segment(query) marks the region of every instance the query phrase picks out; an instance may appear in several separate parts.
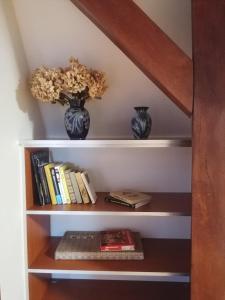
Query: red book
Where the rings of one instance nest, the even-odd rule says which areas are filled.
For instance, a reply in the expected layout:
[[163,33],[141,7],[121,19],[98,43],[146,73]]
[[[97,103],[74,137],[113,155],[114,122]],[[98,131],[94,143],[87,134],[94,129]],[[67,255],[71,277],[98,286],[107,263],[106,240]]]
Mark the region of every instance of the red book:
[[135,249],[135,245],[134,240],[132,236],[132,233],[128,230],[114,230],[112,231],[105,231],[101,232],[101,241],[100,250],[103,251],[134,251]]

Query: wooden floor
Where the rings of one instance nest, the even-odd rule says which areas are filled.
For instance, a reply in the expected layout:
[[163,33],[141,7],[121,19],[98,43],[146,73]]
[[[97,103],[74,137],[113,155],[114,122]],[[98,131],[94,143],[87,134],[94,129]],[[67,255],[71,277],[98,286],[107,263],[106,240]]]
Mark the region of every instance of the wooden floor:
[[189,284],[185,283],[176,283],[154,282],[142,282],[120,281],[76,280],[58,280],[50,283],[48,288],[42,300],[190,300]]
[[82,271],[97,271],[140,272],[152,272],[179,273],[188,275],[190,271],[190,240],[165,239],[142,239],[145,259],[140,261],[129,260],[127,261],[114,261],[78,260],[54,260],[54,254],[55,250],[61,238],[52,237],[47,248],[43,250],[34,262],[29,267],[29,269],[69,270]]

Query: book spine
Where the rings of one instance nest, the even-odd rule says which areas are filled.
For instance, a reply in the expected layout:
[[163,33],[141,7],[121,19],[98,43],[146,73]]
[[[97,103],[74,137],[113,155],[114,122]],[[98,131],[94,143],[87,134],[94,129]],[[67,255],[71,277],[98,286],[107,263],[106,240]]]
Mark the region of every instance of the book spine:
[[88,194],[83,181],[81,175],[81,173],[80,172],[76,172],[75,174],[77,181],[81,196],[84,204],[88,204],[90,202]]
[[65,173],[65,177],[66,183],[68,190],[71,202],[72,203],[74,204],[75,202],[76,204],[75,193],[73,189],[72,183],[70,177],[70,172],[68,169]]
[[53,168],[55,169],[56,178],[58,185],[61,197],[62,203],[60,204],[67,204],[66,200],[63,186],[59,171],[59,168],[57,167]]
[[117,199],[110,196],[106,196],[105,198],[105,202],[106,201],[110,203],[114,203],[119,205],[124,206],[131,208],[135,208],[135,205],[134,204],[130,204],[122,201],[122,200]]
[[38,204],[42,206],[45,204],[44,199],[43,189],[41,183],[39,176],[38,169],[37,164],[38,166],[38,161],[35,154],[32,153],[31,156],[31,160],[32,166],[33,176],[35,180],[35,188],[36,192],[35,194],[37,198]]
[[79,189],[76,178],[75,174],[76,173],[72,171],[71,173],[70,171],[70,177],[73,188],[75,195],[76,203],[81,204],[82,202],[82,200]]
[[44,199],[45,204],[50,204],[51,202],[48,186],[47,181],[44,170],[44,165],[39,165],[38,167],[39,177],[40,175],[41,184],[43,189]]
[[95,204],[96,200],[97,196],[96,198],[96,193],[95,193],[93,188],[90,186],[90,182],[88,181],[88,177],[87,172],[82,172],[81,175],[82,181],[83,179],[84,184],[89,196],[92,203],[93,204]]
[[100,246],[100,250],[103,251],[134,251],[135,249],[134,245],[128,245],[124,246],[126,245],[120,246],[121,245],[117,245],[113,246]]
[[56,205],[57,203],[56,196],[53,184],[52,175],[51,177],[50,167],[53,167],[53,164],[47,164],[49,165],[45,165],[44,168],[47,181],[49,189],[51,201],[52,205]]
[[56,197],[57,204],[62,204],[62,200],[58,184],[56,176],[56,172],[54,167],[50,168],[50,169],[52,177],[53,184]]
[[66,204],[70,204],[71,202],[70,195],[69,197],[69,192],[67,186],[65,177],[65,173],[64,173],[65,171],[64,166],[60,166],[62,167],[59,167],[59,173],[63,188],[66,201],[65,205]]

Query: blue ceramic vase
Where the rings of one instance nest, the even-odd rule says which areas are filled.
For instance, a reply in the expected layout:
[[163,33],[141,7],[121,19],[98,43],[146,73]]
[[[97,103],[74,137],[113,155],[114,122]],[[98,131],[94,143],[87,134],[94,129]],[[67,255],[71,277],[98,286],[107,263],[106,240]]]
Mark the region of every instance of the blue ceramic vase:
[[89,112],[84,108],[85,100],[75,99],[72,101],[70,101],[70,107],[66,110],[64,120],[66,130],[69,137],[73,140],[80,140],[85,139],[88,133],[90,125],[90,119]]
[[146,139],[149,137],[151,130],[152,121],[150,116],[148,112],[147,113],[148,107],[134,107],[134,108],[136,111],[136,116],[132,118],[131,123],[131,125],[133,133],[135,139]]

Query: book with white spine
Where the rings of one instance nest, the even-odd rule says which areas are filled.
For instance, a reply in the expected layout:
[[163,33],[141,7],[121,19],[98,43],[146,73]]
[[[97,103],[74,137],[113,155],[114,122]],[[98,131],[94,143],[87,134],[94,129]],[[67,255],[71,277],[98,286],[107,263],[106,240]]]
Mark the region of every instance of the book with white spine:
[[87,191],[91,200],[92,204],[96,203],[97,197],[95,190],[91,181],[90,182],[90,177],[88,175],[87,171],[83,171],[81,174],[82,179],[85,185]]
[[85,185],[81,176],[81,172],[76,172],[75,174],[79,189],[82,199],[84,204],[86,204],[90,203],[90,199],[87,191]]

